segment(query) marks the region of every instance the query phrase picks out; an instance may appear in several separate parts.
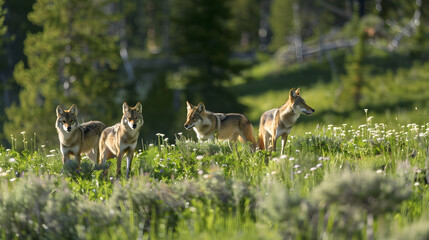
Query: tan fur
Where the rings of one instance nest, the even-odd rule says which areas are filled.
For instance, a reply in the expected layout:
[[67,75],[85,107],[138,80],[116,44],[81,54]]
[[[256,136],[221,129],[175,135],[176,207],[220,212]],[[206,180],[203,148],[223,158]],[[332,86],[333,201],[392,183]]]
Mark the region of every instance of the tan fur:
[[294,90],[296,89],[292,88],[289,94],[289,98],[285,104],[278,108],[269,110],[263,113],[260,119],[258,146],[261,150],[269,149],[270,148],[274,151],[276,151],[276,142],[279,137],[282,137],[281,154],[283,154],[284,147],[288,136],[293,126],[299,117],[303,113],[309,115],[311,115],[315,110],[310,107],[305,103],[304,99],[300,97],[300,89]]
[[224,114],[222,113],[213,113],[205,110],[205,107],[203,103],[199,103],[198,106],[194,106],[187,101],[187,120],[183,127],[189,130],[193,128],[196,133],[199,140],[213,140],[216,132],[219,140],[227,140],[236,141],[239,136],[241,141],[246,142],[250,141],[254,148],[255,142],[253,135],[253,128],[250,122],[243,114],[233,113]]
[[63,164],[65,164],[69,159],[69,155],[74,155],[79,165],[80,170],[81,153],[87,153],[88,157],[92,159],[96,163],[99,156],[98,146],[101,133],[106,127],[104,123],[97,121],[92,121],[81,124],[78,123],[77,118],[77,107],[73,104],[69,110],[63,110],[61,106],[57,106],[56,111],[57,116],[56,125],[55,124],[57,130],[60,143],[60,150],[62,154]]
[[117,157],[117,168],[116,173],[118,177],[121,173],[121,165],[122,159],[125,153],[127,154],[127,168],[126,175],[128,179],[130,173],[134,150],[137,144],[140,129],[144,122],[142,114],[142,106],[140,102],[137,103],[135,107],[131,107],[124,101],[123,108],[123,115],[120,123],[118,123],[113,126],[107,128],[102,132],[99,145],[100,153],[99,163],[103,163],[108,159],[115,157]]

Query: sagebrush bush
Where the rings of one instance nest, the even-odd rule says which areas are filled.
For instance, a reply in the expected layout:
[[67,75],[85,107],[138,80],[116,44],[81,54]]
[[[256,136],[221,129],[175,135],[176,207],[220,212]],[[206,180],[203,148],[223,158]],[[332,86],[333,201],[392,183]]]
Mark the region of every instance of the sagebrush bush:
[[106,227],[120,225],[131,229],[125,213],[108,208],[104,203],[96,203],[76,195],[64,184],[57,184],[58,179],[55,177],[44,176],[43,178],[32,176],[18,180],[12,190],[4,183],[0,188],[0,210],[0,236],[4,236],[8,239],[16,238],[31,239],[86,239],[87,236],[103,232]]

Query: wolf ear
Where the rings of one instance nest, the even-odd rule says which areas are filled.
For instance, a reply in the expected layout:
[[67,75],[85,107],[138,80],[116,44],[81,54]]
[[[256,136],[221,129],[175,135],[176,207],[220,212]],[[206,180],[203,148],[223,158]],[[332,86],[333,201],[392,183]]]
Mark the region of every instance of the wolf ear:
[[60,105],[58,105],[56,109],[56,113],[57,117],[60,117],[63,113],[64,115],[64,110],[62,109]]
[[193,105],[189,103],[189,101],[186,102],[187,106],[187,110],[192,110],[194,106]]
[[205,107],[203,103],[201,102],[200,102],[197,107],[197,111],[201,113],[205,111]]
[[295,92],[298,97],[300,94],[300,88],[298,88]]
[[289,96],[290,99],[294,99],[299,95],[297,95],[295,90],[293,87],[290,91]]
[[77,115],[78,111],[76,106],[74,105],[76,104],[72,104],[72,105],[68,111],[73,114]]
[[140,113],[142,113],[142,104],[139,102],[138,102],[135,107],[135,110]]
[[126,103],[128,102],[124,102],[122,108],[123,108],[123,112],[124,114],[129,111],[130,108],[128,104]]

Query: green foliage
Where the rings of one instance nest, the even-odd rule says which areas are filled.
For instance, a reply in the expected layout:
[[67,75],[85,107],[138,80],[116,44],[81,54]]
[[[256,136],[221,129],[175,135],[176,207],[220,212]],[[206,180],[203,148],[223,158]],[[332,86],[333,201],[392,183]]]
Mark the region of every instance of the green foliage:
[[366,44],[367,36],[366,32],[362,31],[360,35],[357,43],[353,50],[353,54],[347,60],[346,66],[345,66],[347,73],[342,79],[343,87],[340,98],[340,102],[345,103],[337,107],[348,108],[355,108],[359,107],[362,97],[362,93],[363,89],[366,85],[367,80],[368,76],[367,71],[368,66],[365,66],[365,61],[368,50]]
[[300,37],[303,41],[312,40],[325,34],[334,27],[332,26],[341,27],[348,22],[347,3],[340,1],[315,1],[303,0],[299,1],[293,0],[274,0],[270,6],[270,10],[269,21],[273,36],[270,43],[270,47],[272,50],[276,50],[285,45],[289,45],[295,37]]
[[205,0],[201,1],[191,0],[173,0],[171,3],[172,14],[171,12],[171,35],[173,52],[184,61],[185,71],[183,74],[188,81],[188,85],[195,87],[199,89],[199,85],[208,86],[212,86],[228,79],[229,63],[229,56],[231,52],[231,41],[232,37],[227,22],[232,17],[226,0]]
[[[104,231],[104,228],[108,228],[114,226],[122,226],[125,216],[121,212],[107,209],[104,205],[95,203],[75,196],[67,186],[55,183],[56,179],[48,176],[41,178],[32,176],[27,179],[20,179],[12,191],[6,184],[2,184],[1,189],[0,204],[5,210],[0,213],[0,235],[7,239],[16,238],[32,238],[55,239],[59,237],[73,239],[86,239],[85,236],[90,235],[96,236]],[[87,226],[88,222],[94,223]]]
[[391,211],[398,207],[399,204],[410,197],[411,189],[406,187],[406,186],[403,182],[378,174],[371,172],[361,172],[351,173],[346,171],[339,176],[332,176],[324,181],[314,192],[314,197],[319,203],[323,207],[331,205],[336,205],[348,208],[355,207],[362,209],[371,214],[378,215]]
[[[0,0],[0,35],[1,37],[6,34],[7,28],[4,24],[5,17],[7,10],[3,8],[4,2],[4,0]],[[2,46],[2,41],[0,41],[0,46]]]
[[279,229],[284,237],[286,239],[309,238],[311,239],[317,236],[311,236],[313,230],[317,230],[317,226],[311,225],[312,219],[317,218],[318,209],[311,205],[309,201],[298,196],[289,193],[288,189],[276,187],[278,188],[273,189],[271,193],[264,201],[263,207],[266,213],[266,218],[279,224]]
[[260,0],[236,0],[234,1],[230,1],[231,17],[230,24],[231,32],[234,36],[234,41],[239,46],[235,49],[242,50],[251,50],[257,48],[258,44],[259,36],[258,37],[259,26],[261,19]]
[[271,10],[270,21],[273,34],[272,42],[270,44],[272,48],[276,49],[285,44],[286,42],[286,37],[293,34],[298,30],[294,26],[293,18],[294,14],[293,9],[294,0],[274,0],[271,6]]
[[[265,62],[241,73],[229,87],[228,95],[219,87],[229,76],[229,53],[240,35],[250,31],[250,41],[257,39],[256,26],[260,19],[259,1],[250,0],[222,1],[144,1],[122,2],[128,23],[132,21],[135,26],[127,29],[127,39],[133,36],[130,47],[144,46],[155,54],[159,46],[169,46],[160,36],[170,32],[161,26],[171,9],[172,49],[180,65],[178,74],[162,73],[158,77],[167,80],[156,82],[143,108],[158,122],[145,122],[153,129],[141,131],[145,140],[151,136],[159,141],[155,144],[145,144],[135,153],[130,180],[122,176],[115,178],[116,158],[99,167],[84,157],[81,163],[81,171],[77,172],[77,162],[73,160],[62,166],[60,151],[39,145],[38,139],[57,138],[53,127],[55,105],[76,103],[81,111],[80,118],[117,122],[121,106],[113,107],[122,94],[116,100],[109,89],[118,90],[119,85],[113,81],[118,62],[115,39],[105,33],[112,20],[99,5],[106,2],[56,1],[38,0],[30,19],[43,28],[43,32],[30,34],[26,42],[27,66],[25,61],[16,66],[15,77],[24,89],[20,96],[21,105],[13,107],[8,112],[7,138],[14,131],[11,141],[12,149],[0,149],[0,239],[22,238],[69,239],[298,239],[362,239],[371,227],[378,238],[417,238],[426,236],[424,216],[428,215],[429,195],[427,184],[428,135],[427,112],[428,64],[423,57],[416,58],[406,49],[413,40],[424,49],[426,32],[422,31],[400,51],[391,53],[366,45],[362,39],[351,56],[342,51],[332,52],[334,62],[340,75],[362,89],[359,105],[369,109],[365,115],[362,110],[333,110],[339,103],[335,93],[339,83],[333,82],[327,61],[285,67],[275,62]],[[184,113],[168,103],[176,101],[178,91],[170,89],[177,79],[180,88],[192,102],[204,101],[209,111],[237,111],[232,102],[238,94],[240,103],[248,106],[250,119],[256,124],[262,112],[283,104],[291,87],[299,87],[308,104],[317,110],[314,115],[300,118],[287,142],[286,156],[264,151],[251,152],[248,146],[238,143],[238,151],[224,142],[195,142],[181,134],[175,139],[167,139],[161,134],[154,136],[153,132],[172,134],[173,130],[164,133],[166,123],[177,129],[183,129]],[[300,1],[301,36],[307,40],[336,26],[345,24],[325,8],[327,3],[347,10],[347,1]],[[292,1],[273,1],[272,23],[276,44],[284,44],[285,39],[298,31],[293,25]],[[351,22],[341,31],[340,36],[349,38],[365,32],[366,28],[378,29],[384,22],[379,17],[368,16]],[[414,10],[406,1],[400,1],[398,11],[388,6],[382,7],[392,12],[381,17],[397,19],[402,25]],[[134,91],[125,90],[126,95],[137,101],[140,90],[131,85]],[[422,8],[421,23],[425,23],[426,10]],[[380,35],[393,33],[380,30]],[[184,135],[195,136],[191,130]],[[139,21],[147,23],[142,28]]]
[[[427,214],[429,194],[425,179],[429,130],[428,125],[410,124],[389,129],[386,124],[368,122],[357,127],[347,125],[322,127],[301,136],[290,136],[287,145],[287,155],[262,151],[251,152],[249,146],[238,144],[238,153],[223,142],[194,142],[179,134],[174,143],[159,133],[157,145],[149,144],[135,153],[130,179],[121,176],[115,180],[115,158],[104,166],[94,165],[89,159],[83,158],[80,172],[76,172],[78,162],[71,160],[63,167],[59,151],[42,148],[35,152],[29,143],[23,152],[0,148],[0,208],[6,210],[0,212],[0,238],[34,238],[55,239],[59,236],[72,239],[150,238],[156,239],[165,238],[186,239],[190,237],[233,239],[263,239],[268,236],[274,239],[310,239],[324,236],[334,239],[362,238],[369,227],[374,226],[375,235],[384,238],[390,237],[389,226],[402,226],[399,234],[406,234],[409,229],[424,233],[421,228],[410,224]],[[370,213],[374,215],[373,223],[366,220]]]
[[[109,120],[116,111],[108,108],[114,101],[113,89],[117,86],[115,82],[116,75],[114,70],[118,68],[119,58],[118,49],[115,43],[115,37],[108,35],[108,28],[115,16],[105,14],[103,8],[109,1],[90,2],[86,1],[61,1],[39,0],[34,6],[34,11],[29,15],[29,19],[36,25],[43,27],[43,31],[39,33],[29,34],[25,42],[25,53],[28,59],[28,69],[22,61],[15,67],[14,78],[22,87],[19,97],[20,101],[19,105],[14,105],[6,110],[8,121],[5,125],[6,135],[16,135],[21,131],[34,132],[37,128],[38,134],[38,140],[51,144],[56,141],[55,130],[53,126],[55,119],[54,110],[56,106],[60,104],[67,107],[74,103],[78,106],[81,118],[100,119]],[[89,112],[88,106],[92,106]],[[97,111],[93,111],[94,107]]]
[[393,240],[398,239],[396,240],[403,239],[410,239],[421,240],[428,239],[429,237],[429,231],[427,227],[428,221],[426,220],[420,220],[420,221],[413,223],[410,225],[401,230],[397,230],[395,233],[397,234],[392,234],[391,238],[389,238]]

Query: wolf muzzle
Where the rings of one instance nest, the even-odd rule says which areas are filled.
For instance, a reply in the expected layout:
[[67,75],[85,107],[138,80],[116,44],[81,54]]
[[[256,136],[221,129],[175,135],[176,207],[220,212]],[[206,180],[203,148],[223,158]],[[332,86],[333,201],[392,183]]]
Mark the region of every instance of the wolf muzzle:
[[185,123],[184,126],[184,128],[188,130],[192,129],[193,125],[192,126]]
[[306,114],[309,115],[313,114],[315,111],[316,110],[312,109],[309,111],[305,111]]

